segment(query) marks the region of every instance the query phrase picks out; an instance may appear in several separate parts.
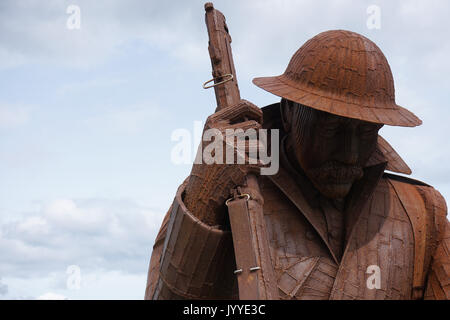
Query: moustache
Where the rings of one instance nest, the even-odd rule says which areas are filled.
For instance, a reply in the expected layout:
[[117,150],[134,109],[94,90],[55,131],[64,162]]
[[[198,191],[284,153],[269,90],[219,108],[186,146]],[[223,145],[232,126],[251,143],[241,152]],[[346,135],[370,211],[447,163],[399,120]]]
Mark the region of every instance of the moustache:
[[311,170],[312,175],[318,180],[324,182],[339,183],[349,183],[359,179],[363,177],[363,171],[360,166],[352,165],[346,165],[336,161],[330,161],[317,168]]

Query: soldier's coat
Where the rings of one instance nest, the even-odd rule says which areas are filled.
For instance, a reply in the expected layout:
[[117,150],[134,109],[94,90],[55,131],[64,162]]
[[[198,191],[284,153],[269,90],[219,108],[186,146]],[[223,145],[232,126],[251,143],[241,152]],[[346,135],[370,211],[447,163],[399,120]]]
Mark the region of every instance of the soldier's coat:
[[[259,183],[264,203],[263,210],[270,250],[270,259],[275,272],[279,299],[450,299],[450,229],[445,201],[436,189],[419,181],[384,173],[384,169],[391,163],[403,163],[397,154],[393,152],[383,161],[370,161],[370,166],[365,168],[364,177],[353,187],[346,203],[344,227],[337,229],[344,233],[345,240],[342,248],[333,239],[341,236],[330,223],[323,211],[333,210],[331,205],[324,210],[324,201],[311,201],[311,196],[302,189],[303,178],[296,175],[283,156],[278,174],[274,176],[260,176]],[[229,231],[220,230],[204,224],[189,213],[182,203],[183,184],[172,206],[165,218],[153,248],[145,297],[149,299],[214,298],[238,299],[232,239]],[[366,284],[370,275],[370,266],[378,266],[380,271],[380,289],[372,289]],[[266,128],[278,128],[272,113],[270,120],[264,119]]]

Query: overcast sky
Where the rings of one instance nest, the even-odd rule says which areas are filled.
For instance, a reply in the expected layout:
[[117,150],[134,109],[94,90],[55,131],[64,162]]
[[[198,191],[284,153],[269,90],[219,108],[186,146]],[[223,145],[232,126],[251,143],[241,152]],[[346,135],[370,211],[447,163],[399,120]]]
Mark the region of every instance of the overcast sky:
[[[162,219],[171,202],[177,187],[189,173],[190,165],[176,165],[169,160],[172,148],[171,133],[180,127],[193,131],[194,121],[203,121],[216,108],[213,90],[203,90],[201,84],[211,77],[204,17],[203,1],[49,0],[45,1],[1,0],[0,6],[0,157],[2,164],[0,171],[0,299],[68,298],[73,299],[143,299],[147,269],[153,242]],[[242,97],[262,107],[280,99],[252,85],[252,77],[281,74],[295,51],[307,40],[322,31],[333,29],[345,29],[361,33],[374,41],[384,51],[394,75],[397,103],[412,111],[423,120],[423,125],[416,128],[384,127],[381,132],[411,167],[413,177],[435,186],[446,198],[450,200],[448,130],[450,89],[450,1],[444,1],[278,1],[227,1],[214,1],[215,6],[225,14],[233,41],[232,48]],[[81,11],[81,29],[67,29],[68,5],[77,5]],[[367,7],[377,4],[381,11],[381,29],[368,29]],[[79,289],[68,284],[72,264],[78,266],[81,274]]]

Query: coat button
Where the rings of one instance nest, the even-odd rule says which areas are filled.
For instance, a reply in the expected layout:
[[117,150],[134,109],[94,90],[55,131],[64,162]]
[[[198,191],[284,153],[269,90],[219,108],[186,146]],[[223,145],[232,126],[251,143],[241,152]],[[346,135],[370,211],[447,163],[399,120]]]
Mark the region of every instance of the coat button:
[[331,230],[330,235],[332,238],[337,239],[339,236],[339,232],[336,230]]
[[307,231],[306,234],[306,238],[309,240],[313,240],[315,237],[314,233],[311,231]]

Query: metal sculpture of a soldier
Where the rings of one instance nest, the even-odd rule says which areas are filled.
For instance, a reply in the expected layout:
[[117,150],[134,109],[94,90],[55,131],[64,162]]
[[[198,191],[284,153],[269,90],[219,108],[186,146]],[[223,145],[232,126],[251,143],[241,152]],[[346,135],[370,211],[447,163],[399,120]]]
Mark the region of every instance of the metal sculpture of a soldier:
[[[412,173],[408,166],[378,132],[383,125],[413,127],[421,124],[421,120],[408,110],[396,105],[393,78],[388,62],[379,48],[366,37],[350,31],[336,30],[321,33],[306,42],[292,57],[283,75],[272,77],[254,78],[254,84],[282,98],[280,102],[260,109],[235,93],[235,104],[217,111],[208,118],[205,129],[214,128],[223,132],[228,128],[278,129],[280,133],[280,167],[276,175],[258,175],[255,166],[198,163],[193,165],[191,174],[179,188],[154,244],[149,270],[145,299],[450,299],[450,228],[445,200],[433,187],[419,181],[386,172]],[[377,273],[378,282],[370,283],[371,272]],[[224,78],[224,74],[213,75]]]

